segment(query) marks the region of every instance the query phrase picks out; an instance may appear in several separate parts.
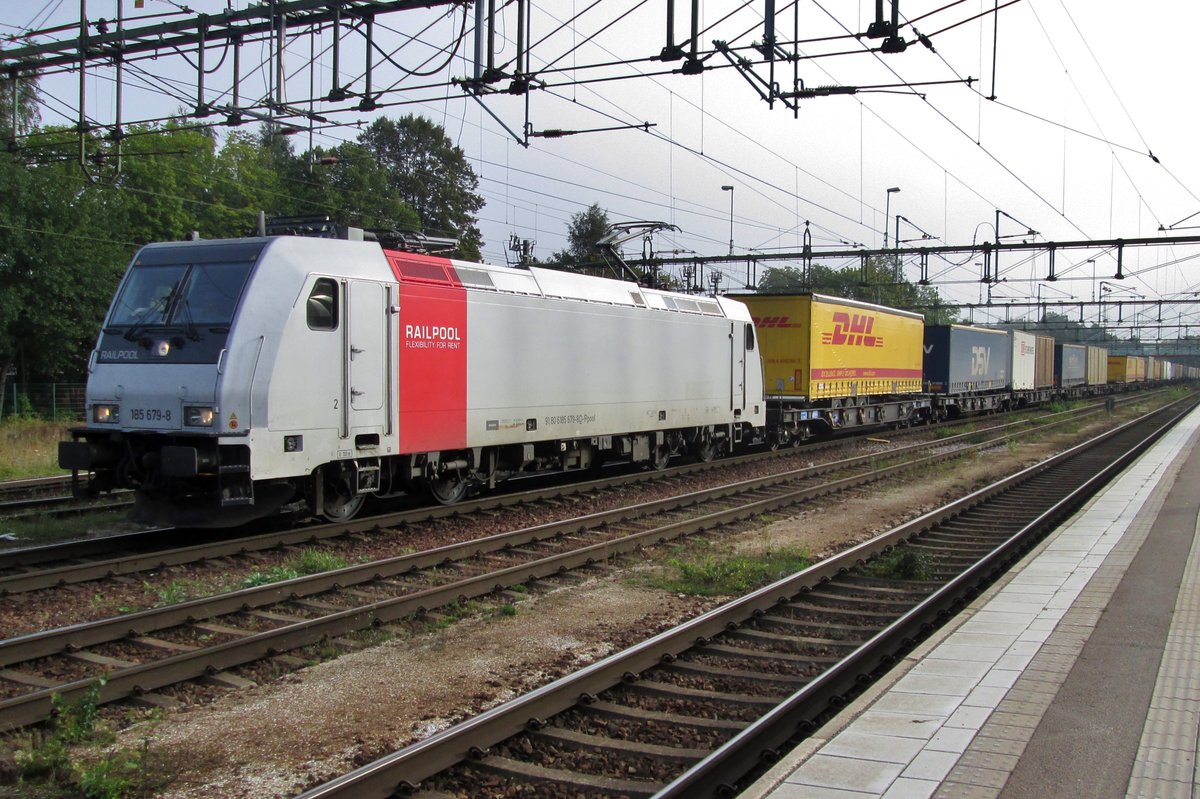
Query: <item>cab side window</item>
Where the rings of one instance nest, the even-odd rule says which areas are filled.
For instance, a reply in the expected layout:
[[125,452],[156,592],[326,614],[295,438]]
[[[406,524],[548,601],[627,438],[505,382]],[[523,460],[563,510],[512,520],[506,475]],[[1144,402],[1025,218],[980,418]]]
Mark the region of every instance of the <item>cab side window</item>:
[[745,324],[745,347],[747,351],[751,351],[755,349],[755,339],[754,328],[752,324]]
[[307,299],[307,323],[310,329],[317,330],[336,330],[339,322],[338,315],[338,284],[331,278],[319,278],[315,283]]

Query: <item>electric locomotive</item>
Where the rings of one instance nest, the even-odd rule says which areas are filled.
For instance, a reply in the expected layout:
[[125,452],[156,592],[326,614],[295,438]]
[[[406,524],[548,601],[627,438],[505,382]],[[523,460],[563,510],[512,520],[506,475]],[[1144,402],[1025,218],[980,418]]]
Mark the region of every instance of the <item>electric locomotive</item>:
[[150,244],[138,250],[118,288],[89,362],[85,425],[60,444],[59,460],[91,493],[123,488],[136,489],[135,519],[187,526],[231,526],[294,507],[337,521],[354,516],[367,498],[424,492],[447,504],[506,478],[535,471],[586,469],[617,458],[658,467],[685,451],[707,460],[726,452],[765,424],[761,363],[747,307],[737,301],[652,290],[632,282],[536,268],[495,267],[388,249],[352,230],[345,239],[279,236]]

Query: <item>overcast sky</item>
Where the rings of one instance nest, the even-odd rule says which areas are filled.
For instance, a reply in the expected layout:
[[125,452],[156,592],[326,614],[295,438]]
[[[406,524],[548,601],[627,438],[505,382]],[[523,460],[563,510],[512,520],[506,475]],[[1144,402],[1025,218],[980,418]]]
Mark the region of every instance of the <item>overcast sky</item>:
[[[386,114],[421,113],[440,123],[472,161],[487,203],[480,216],[487,260],[503,264],[510,235],[533,240],[540,259],[563,247],[570,216],[597,202],[615,221],[660,219],[682,231],[654,239],[658,250],[719,256],[729,250],[732,195],[734,253],[793,251],[808,220],[816,250],[883,245],[886,207],[906,246],[927,235],[933,244],[994,240],[997,208],[1003,240],[1032,228],[1038,241],[1150,237],[1179,221],[1178,235],[1200,232],[1200,196],[1200,165],[1196,155],[1194,30],[1200,29],[1197,3],[1174,0],[1135,4],[1113,0],[1020,0],[991,14],[996,0],[901,2],[901,18],[928,36],[937,53],[918,44],[888,56],[866,52],[877,41],[847,37],[872,22],[875,2],[778,2],[778,38],[789,39],[797,9],[801,39],[799,75],[805,86],[897,86],[893,89],[802,100],[798,117],[778,103],[771,109],[721,54],[709,58],[703,75],[662,74],[671,64],[649,60],[666,42],[663,2],[538,2],[532,10],[533,65],[550,87],[526,98],[497,93],[478,103],[443,80],[471,74],[473,15],[460,42],[464,10],[447,8],[390,15],[377,30],[380,42],[407,68],[445,67],[433,77],[380,73],[375,87],[395,85]],[[1037,288],[1048,267],[1046,259],[1004,258],[993,298],[1089,299],[1116,267],[1113,253],[1060,252],[1055,270],[1066,279]],[[1159,297],[1200,290],[1199,247],[1159,247],[1125,253],[1126,282],[1114,292]],[[701,48],[710,52],[715,38],[741,48],[761,39],[763,4],[704,1]],[[0,30],[78,21],[78,3],[53,1],[0,8]],[[930,262],[944,295],[964,302],[985,298],[976,260]],[[289,44],[289,97],[307,97],[308,38]],[[504,64],[514,55],[516,10],[504,9],[495,46],[495,63]],[[532,130],[584,130],[650,123],[649,130],[632,128],[518,142],[527,122]],[[327,146],[357,134],[353,126],[318,130],[313,141]],[[90,114],[103,119],[112,94],[99,76]],[[328,53],[318,56],[316,92],[329,91]],[[689,3],[679,2],[676,40],[687,39]],[[89,15],[113,15],[116,0],[90,0]],[[775,78],[785,91],[792,86],[792,66],[779,62]],[[190,0],[193,11],[218,12],[225,0]],[[174,11],[179,3],[146,0],[146,10],[127,14]],[[343,58],[343,83],[360,74],[360,59]],[[730,283],[745,282],[745,265],[728,267]],[[146,95],[172,113],[179,99]],[[370,118],[361,112],[335,115],[340,122]],[[606,80],[568,87],[570,77]],[[70,98],[75,90],[55,83],[54,93]],[[63,120],[47,107],[45,122]],[[436,51],[457,46],[453,59]]]

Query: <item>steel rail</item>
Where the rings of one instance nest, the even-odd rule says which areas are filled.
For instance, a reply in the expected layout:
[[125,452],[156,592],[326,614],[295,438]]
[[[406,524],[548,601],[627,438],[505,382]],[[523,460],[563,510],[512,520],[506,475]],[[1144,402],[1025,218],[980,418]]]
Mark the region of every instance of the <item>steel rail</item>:
[[[1165,411],[1159,410],[1028,468],[807,569],[704,614],[688,622],[428,738],[303,793],[299,799],[329,799],[336,796],[389,797],[399,788],[415,790],[422,781],[459,763],[486,756],[487,748],[524,730],[543,726],[546,720],[662,662],[672,660],[697,644],[719,635],[821,583],[825,583],[924,532],[943,519],[970,509],[1129,431]],[[663,789],[658,796],[712,796],[753,765],[795,735],[855,687],[861,677],[889,664],[898,651],[908,647],[947,613],[947,605],[959,605],[1028,543],[1030,524],[1011,537],[993,553],[935,595],[904,615],[899,621],[855,650],[840,668],[823,675],[737,735]],[[1127,452],[1037,518],[1042,524],[1062,518],[1147,446],[1168,427],[1164,425]],[[819,710],[797,714],[799,706],[810,707],[814,700]]]
[[[778,758],[780,748],[811,731],[821,710],[844,703],[865,680],[891,667],[899,649],[908,649],[948,617],[947,607],[964,606],[1028,551],[1047,529],[1053,529],[1114,478],[1161,437],[1196,405],[1192,403],[1152,432],[1014,534],[1008,540],[856,650],[836,667],[819,676],[655,794],[655,799],[688,799],[715,796],[731,787],[731,774],[740,779],[768,761]],[[894,544],[912,537],[913,523],[897,529]],[[910,643],[897,648],[897,641]]]
[[[394,620],[603,561],[653,544],[737,522],[783,507],[873,481],[974,450],[990,448],[1008,440],[1010,433],[947,453],[939,453],[809,487],[795,489],[686,520],[670,523],[473,577],[257,633],[248,632],[237,640],[112,671],[100,691],[100,701],[107,702],[146,692],[353,631]],[[471,556],[482,552],[481,541],[470,541],[427,552],[357,566],[123,616],[0,641],[0,665],[9,665],[101,643],[141,636],[171,626],[194,623],[226,613],[249,610],[443,563],[452,556]],[[808,477],[819,471],[848,468],[906,454],[898,451],[857,456],[831,465],[810,467],[594,515],[491,537],[494,551],[595,526],[685,507]],[[0,701],[0,730],[24,726],[48,717],[56,693],[69,699],[92,687],[93,681],[85,678]],[[930,448],[930,443],[902,448],[907,451]],[[939,448],[947,445],[948,439],[935,443]],[[1046,425],[1027,431],[1042,432]]]
[[[643,472],[608,477],[599,480],[494,496],[454,506],[429,506],[337,524],[326,524],[217,541],[208,541],[188,547],[151,551],[0,576],[0,596],[131,574],[195,562],[203,559],[242,555],[248,552],[303,545],[374,531],[382,527],[397,526],[523,504],[653,479],[663,479],[716,469],[725,469],[767,458],[783,457],[794,449],[776,452],[756,453],[705,463],[688,464],[648,475]],[[89,553],[110,553],[114,547],[140,548],[144,539],[152,543],[170,534],[169,529],[161,529],[83,542],[0,552],[0,569],[12,569],[24,564],[23,555],[42,563],[55,558],[81,557]],[[1027,419],[984,430],[965,433],[939,440],[896,448],[888,453],[902,453],[929,446],[944,446],[1001,430],[1026,428],[1034,423]],[[1078,418],[1080,412],[1062,412],[1049,417]],[[1083,412],[1098,413],[1103,405],[1098,405]]]
[[[639,472],[584,482],[572,482],[546,488],[492,495],[451,506],[428,506],[357,519],[349,523],[311,525],[283,533],[278,532],[238,537],[239,547],[233,554],[281,546],[272,538],[287,534],[290,542],[281,545],[296,545],[368,531],[383,526],[407,524],[600,490],[643,480],[658,480],[786,456],[795,449],[782,448],[778,451],[760,451],[704,463],[688,464],[650,473]],[[10,571],[60,560],[76,560],[123,549],[144,554],[160,550],[158,543],[174,533],[175,528],[156,528],[148,530],[38,546],[0,549],[0,571]],[[24,572],[18,580],[14,575],[0,575],[0,595],[138,572],[141,568],[121,566],[121,558],[105,558],[104,568],[89,571],[89,564],[75,564],[62,572]],[[925,430],[961,424],[957,420],[916,427],[887,430],[892,438],[919,434]],[[805,445],[805,452],[813,452],[841,445],[848,438],[836,437]],[[1156,396],[1156,391],[1149,394],[1121,395],[1116,401],[1124,403]],[[191,530],[181,534],[210,538],[221,531]],[[988,429],[995,430],[1036,423],[1031,420],[1022,420]],[[157,568],[190,561],[152,563],[148,568]],[[1102,409],[1103,403],[1096,403],[1081,411],[1085,413]],[[1071,414],[1067,411],[1043,415],[1042,419]],[[67,481],[71,478],[38,478],[34,481]],[[869,438],[881,431],[869,430],[861,435]]]

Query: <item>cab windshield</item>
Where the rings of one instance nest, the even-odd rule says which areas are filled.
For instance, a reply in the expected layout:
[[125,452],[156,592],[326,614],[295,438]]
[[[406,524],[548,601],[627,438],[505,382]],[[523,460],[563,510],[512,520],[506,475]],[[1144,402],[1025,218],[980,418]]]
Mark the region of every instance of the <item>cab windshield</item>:
[[143,327],[182,325],[227,326],[231,323],[238,299],[252,264],[248,262],[234,263],[209,263],[135,266],[131,271],[113,309],[110,325],[137,325]]

